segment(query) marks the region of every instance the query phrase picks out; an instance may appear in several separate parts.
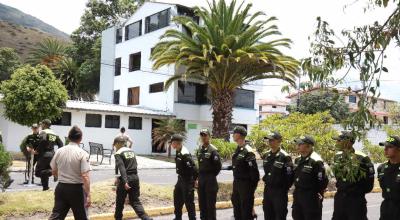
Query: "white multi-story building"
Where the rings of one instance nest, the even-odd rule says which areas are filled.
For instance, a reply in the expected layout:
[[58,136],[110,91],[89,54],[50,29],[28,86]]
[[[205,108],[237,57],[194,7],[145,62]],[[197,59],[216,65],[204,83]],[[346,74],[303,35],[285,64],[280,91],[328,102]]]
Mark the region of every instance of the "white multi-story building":
[[[129,135],[134,139],[137,153],[142,154],[161,153],[152,143],[152,130],[156,125],[157,120],[167,117],[172,117],[184,121],[187,131],[186,146],[192,150],[197,147],[199,129],[212,127],[212,119],[211,108],[208,98],[208,90],[207,85],[199,83],[179,81],[173,84],[168,90],[164,92],[164,82],[175,74],[175,66],[164,67],[158,70],[153,70],[150,56],[152,49],[160,40],[160,36],[164,34],[167,29],[174,29],[183,31],[183,27],[178,25],[171,20],[174,16],[181,15],[189,16],[201,23],[195,16],[192,9],[181,5],[151,2],[146,2],[127,20],[106,30],[102,34],[100,86],[99,101],[92,103],[69,101],[62,119],[68,123],[62,123],[53,127],[61,136],[65,136],[69,125],[76,124],[89,134],[84,136],[84,142],[98,142],[111,147],[112,140],[118,132],[117,128],[125,126]],[[233,125],[239,124],[249,128],[258,122],[258,105],[255,101],[263,89],[255,83],[251,85],[235,90],[235,105],[233,113]],[[4,132],[5,126],[0,126],[3,131],[3,137],[10,149],[16,150],[18,145],[22,138],[28,131],[27,127],[20,136],[8,131]]]
[[[152,48],[160,41],[160,37],[169,29],[184,31],[182,27],[170,20],[175,16],[180,15],[190,16],[197,21],[200,20],[194,16],[192,9],[181,5],[149,2],[141,6],[134,15],[120,25],[112,27],[104,31],[102,37],[102,57],[100,91],[100,101],[131,106],[138,106],[165,111],[172,112],[176,118],[185,121],[188,132],[187,146],[191,147],[196,146],[198,130],[204,127],[211,127],[212,116],[209,102],[207,98],[207,85],[198,83],[178,81],[164,93],[164,82],[176,73],[175,66],[164,67],[158,70],[153,70],[153,64],[150,58]],[[251,87],[236,90],[235,104],[233,119],[233,124],[242,124],[248,127],[257,122],[258,108],[255,101],[261,88]]]

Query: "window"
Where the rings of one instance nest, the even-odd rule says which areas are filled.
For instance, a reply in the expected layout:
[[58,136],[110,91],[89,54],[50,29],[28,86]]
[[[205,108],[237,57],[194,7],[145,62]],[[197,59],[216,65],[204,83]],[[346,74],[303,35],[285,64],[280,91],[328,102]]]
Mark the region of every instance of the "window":
[[237,107],[254,109],[254,103],[255,95],[254,91],[241,89],[237,89],[235,92],[234,99],[234,106]]
[[122,28],[120,28],[116,30],[116,42],[117,44],[122,42]]
[[57,120],[56,120],[52,123],[53,125],[66,126],[70,126],[71,124],[71,112],[63,112],[61,117]]
[[387,116],[383,116],[383,122],[384,124],[388,124],[388,117]]
[[192,19],[198,24],[199,24],[199,17],[195,15],[194,10],[190,8],[182,6],[178,6],[177,9],[178,15],[182,16],[186,16],[191,18]]
[[105,118],[105,128],[117,128],[117,130],[120,126],[120,116],[116,115],[106,115]]
[[350,95],[349,98],[349,103],[357,103],[357,97],[354,95]]
[[125,27],[125,40],[128,40],[142,35],[142,20],[141,20],[134,23],[130,24],[126,26]]
[[262,106],[260,104],[259,109],[260,113],[262,110]]
[[142,118],[140,117],[129,117],[129,122],[128,129],[141,130],[142,130]]
[[169,26],[170,18],[170,14],[169,9],[167,9],[156,14],[146,17],[145,32],[147,33],[160,29],[164,27]]
[[162,92],[164,89],[164,83],[163,82],[159,83],[151,84],[149,87],[149,93],[153,93]]
[[386,109],[387,107],[387,103],[384,99],[383,104],[383,108]]
[[120,90],[115,90],[113,96],[113,104],[117,104],[118,105],[119,104],[120,94]]
[[116,58],[115,61],[115,66],[114,64],[115,70],[115,76],[117,76],[121,75],[121,58]]
[[277,106],[273,105],[272,108],[277,108]]
[[140,101],[139,103],[140,91],[140,87],[132,87],[134,88],[129,88],[128,91],[128,105],[139,105]]
[[209,92],[207,85],[196,83],[178,81],[178,102],[182,103],[197,104],[205,104],[209,103],[209,101],[206,95],[210,93]]
[[141,64],[141,53],[139,52],[140,53],[130,54],[129,61],[129,72],[136,71],[136,70],[140,70]]
[[96,127],[100,128],[102,124],[102,115],[98,114],[86,114],[86,121],[85,126],[88,127]]

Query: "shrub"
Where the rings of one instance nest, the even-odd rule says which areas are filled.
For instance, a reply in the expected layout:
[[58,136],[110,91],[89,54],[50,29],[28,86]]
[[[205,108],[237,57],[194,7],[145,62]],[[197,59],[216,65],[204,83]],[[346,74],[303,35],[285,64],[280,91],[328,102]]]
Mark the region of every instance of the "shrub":
[[290,154],[297,155],[296,144],[295,146],[294,140],[304,135],[309,135],[313,136],[316,142],[314,149],[317,153],[321,155],[323,159],[329,163],[332,162],[335,152],[335,141],[331,138],[339,133],[334,129],[333,124],[335,121],[333,117],[327,112],[312,114],[304,114],[295,112],[287,116],[274,115],[262,121],[259,125],[255,125],[251,130],[249,137],[253,147],[262,155],[266,152],[267,148],[264,144],[263,139],[267,132],[274,131],[280,132],[283,137],[282,148]]
[[4,146],[0,141],[0,186],[4,192],[7,187],[8,189],[9,178],[10,180],[8,168],[12,165],[12,158],[10,154],[6,151],[5,150]]
[[221,158],[225,160],[230,159],[234,152],[236,148],[236,144],[231,142],[228,142],[223,139],[212,139],[211,141],[211,145],[212,144],[217,148]]

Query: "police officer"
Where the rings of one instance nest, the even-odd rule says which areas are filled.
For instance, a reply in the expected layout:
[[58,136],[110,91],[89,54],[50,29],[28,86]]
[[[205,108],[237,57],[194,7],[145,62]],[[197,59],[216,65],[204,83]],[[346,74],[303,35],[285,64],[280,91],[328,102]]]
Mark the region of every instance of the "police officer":
[[151,220],[145,212],[140,200],[140,189],[139,178],[137,174],[137,162],[135,153],[129,147],[125,147],[126,141],[123,137],[119,136],[114,139],[114,144],[113,144],[116,149],[115,158],[117,168],[119,171],[120,175],[117,180],[117,186],[116,205],[115,212],[114,216],[116,220],[122,220],[123,215],[124,203],[128,194],[129,201],[135,212],[140,219]]
[[272,132],[263,138],[270,149],[263,157],[263,164],[265,175],[262,179],[265,183],[263,203],[264,219],[267,220],[285,220],[288,212],[287,208],[288,202],[288,191],[293,183],[293,164],[290,155],[281,148],[282,137],[279,132]]
[[[355,141],[355,136],[350,132],[344,131],[337,137],[332,138],[337,141],[337,146],[342,150],[336,153],[334,160],[333,169],[336,180],[336,184],[337,192],[334,198],[334,210],[332,220],[367,220],[367,202],[364,195],[373,189],[374,181],[374,167],[368,156],[361,152],[354,150],[353,145]],[[353,172],[357,172],[352,180],[347,178],[348,162],[351,161],[355,161],[358,165],[360,169],[359,171],[353,170]],[[361,174],[362,171],[364,175]]]
[[197,154],[199,167],[198,190],[199,203],[200,211],[200,219],[205,220],[216,220],[216,201],[218,189],[218,185],[216,176],[218,175],[220,171],[222,166],[219,154],[215,146],[210,143],[210,133],[208,129],[204,129],[200,131],[200,136],[202,143],[202,145]]
[[234,216],[235,220],[246,220],[253,219],[254,194],[259,180],[259,172],[256,160],[255,152],[245,141],[247,134],[247,130],[243,127],[239,126],[234,128],[233,135],[233,139],[238,145],[235,152],[232,157],[232,166],[234,179],[233,184],[233,191],[231,199],[233,206],[234,212]]
[[328,179],[326,174],[323,160],[318,154],[313,151],[313,146],[315,146],[315,140],[310,136],[303,136],[295,141],[297,143],[300,156],[295,159],[294,170],[294,182],[295,188],[293,196],[292,216],[294,220],[322,220],[322,204],[324,192],[328,184]]
[[49,177],[52,175],[50,163],[54,155],[54,146],[57,145],[60,149],[63,145],[61,139],[50,129],[51,125],[51,121],[48,119],[46,119],[41,122],[42,130],[39,135],[40,139],[37,151],[36,152],[38,155],[38,159],[35,172],[36,176],[41,178],[41,183],[44,191],[49,190]]
[[400,136],[391,136],[384,142],[379,143],[380,145],[385,147],[385,155],[389,160],[385,163],[381,164],[378,168],[378,177],[384,200],[381,205],[381,213],[380,220],[396,220],[400,219]]
[[196,213],[194,201],[194,189],[195,181],[198,177],[198,171],[190,153],[187,148],[182,145],[183,138],[180,134],[176,134],[171,137],[169,142],[172,148],[176,150],[176,156],[175,160],[176,164],[176,172],[178,175],[178,180],[175,186],[174,191],[174,208],[175,220],[182,220],[182,210],[184,203],[188,212],[189,220],[196,220]]
[[31,182],[33,185],[34,181],[34,171],[33,167],[34,167],[37,161],[38,157],[39,156],[34,154],[34,153],[37,149],[39,142],[39,128],[37,124],[33,124],[31,127],[33,133],[29,135],[24,138],[20,146],[21,150],[25,156],[26,160],[26,165],[25,180],[24,184],[28,184],[31,176],[32,180]]

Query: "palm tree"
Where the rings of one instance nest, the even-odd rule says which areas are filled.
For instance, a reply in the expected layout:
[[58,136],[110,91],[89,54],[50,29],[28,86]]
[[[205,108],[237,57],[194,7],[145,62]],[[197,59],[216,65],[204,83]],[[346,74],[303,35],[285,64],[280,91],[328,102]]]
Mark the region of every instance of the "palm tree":
[[75,99],[78,98],[78,94],[79,79],[78,81],[79,73],[79,68],[75,61],[71,58],[63,57],[57,64],[55,69],[54,72],[57,78],[60,80],[67,90],[69,95],[71,99]]
[[41,64],[48,66],[52,70],[56,68],[58,62],[62,60],[66,54],[66,49],[65,45],[61,41],[54,39],[50,38],[46,38],[41,42],[37,45],[36,49],[31,53],[29,59],[28,57],[28,62],[34,65]]
[[[153,132],[153,144],[157,145],[158,149],[165,149],[167,146],[168,142],[173,134],[179,134],[186,138],[186,131],[184,122],[182,120],[172,119],[163,119],[156,122],[157,128],[153,129],[152,134]],[[168,157],[172,156],[171,155],[171,148],[172,147],[168,146]]]
[[[173,19],[177,24],[184,27],[185,32],[172,29],[166,31],[152,53],[151,59],[154,61],[153,68],[158,69],[166,65],[175,64],[175,68],[183,71],[177,71],[174,76],[166,81],[166,89],[177,80],[199,80],[208,84],[211,91],[210,99],[213,117],[213,136],[219,138],[229,138],[228,130],[232,120],[234,93],[235,89],[256,80],[275,78],[294,84],[298,75],[299,63],[292,57],[284,55],[278,48],[283,47],[289,47],[291,42],[289,39],[275,39],[280,34],[276,26],[271,24],[276,18],[266,18],[263,12],[256,12],[250,16],[249,11],[252,5],[242,3],[236,8],[236,0],[233,0],[229,6],[222,0],[217,3],[213,0],[209,5],[209,9],[195,7],[195,13],[203,21],[204,25],[200,25],[190,18],[183,16],[178,16]],[[269,36],[273,40],[265,41]]]

